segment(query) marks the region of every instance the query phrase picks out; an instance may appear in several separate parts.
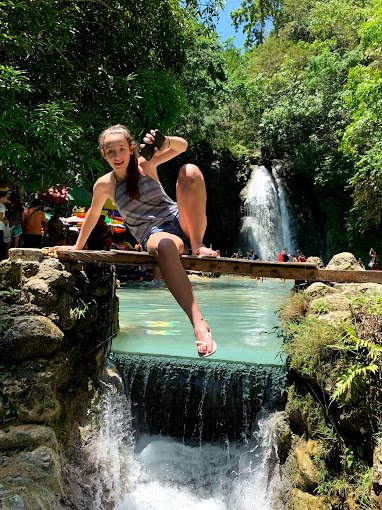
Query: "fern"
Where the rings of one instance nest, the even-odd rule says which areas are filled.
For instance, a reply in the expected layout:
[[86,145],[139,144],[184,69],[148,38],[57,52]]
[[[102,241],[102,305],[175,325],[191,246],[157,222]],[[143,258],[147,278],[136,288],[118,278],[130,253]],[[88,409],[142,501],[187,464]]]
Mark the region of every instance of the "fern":
[[340,339],[343,343],[328,346],[328,348],[342,352],[348,363],[346,370],[338,378],[336,382],[335,389],[331,398],[332,401],[340,400],[346,403],[351,402],[362,393],[367,384],[369,376],[377,373],[380,368],[379,360],[382,350],[382,346],[376,344],[365,339],[359,339],[356,334],[354,327],[347,327],[342,334]]
[[331,396],[332,401],[339,400],[344,400],[345,404],[352,401],[356,393],[359,394],[364,387],[366,383],[367,378],[370,373],[374,374],[378,371],[379,367],[376,363],[370,363],[368,366],[354,365],[349,366],[345,372],[338,379],[332,397]]

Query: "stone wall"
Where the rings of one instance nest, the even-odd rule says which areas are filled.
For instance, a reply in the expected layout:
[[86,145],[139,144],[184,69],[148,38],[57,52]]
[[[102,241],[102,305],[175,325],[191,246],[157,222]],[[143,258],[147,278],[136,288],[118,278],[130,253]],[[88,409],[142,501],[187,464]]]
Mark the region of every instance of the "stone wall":
[[99,264],[86,266],[76,263],[62,263],[57,259],[44,256],[40,250],[26,249],[10,250],[10,258],[0,263],[0,501],[1,510],[22,509],[50,509],[73,508],[66,472],[68,463],[75,454],[75,446],[79,440],[79,427],[84,423],[89,406],[97,387],[99,377],[114,334],[118,328],[118,300],[115,294],[116,283],[114,267]]

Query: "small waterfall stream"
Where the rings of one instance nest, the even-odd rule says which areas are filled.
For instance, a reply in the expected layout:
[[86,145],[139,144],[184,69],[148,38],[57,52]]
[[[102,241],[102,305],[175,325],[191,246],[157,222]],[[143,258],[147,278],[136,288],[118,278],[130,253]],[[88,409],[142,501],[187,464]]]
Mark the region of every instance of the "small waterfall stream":
[[279,176],[277,167],[272,167],[271,173],[263,166],[255,166],[251,176],[246,186],[241,192],[244,203],[244,215],[241,222],[239,244],[243,254],[249,249],[254,249],[261,260],[275,260],[278,253],[286,246],[291,254],[296,247],[293,233],[294,223],[288,189]]
[[[199,363],[192,369],[190,360],[168,361],[152,357],[139,364],[137,357],[113,356],[113,361],[125,377],[126,395],[111,384],[101,397],[99,422],[87,446],[96,481],[92,510],[272,510],[273,486],[280,476],[275,435],[278,412],[271,411],[285,384],[285,374],[282,367],[270,367],[253,366],[246,374],[229,370],[226,363],[217,371],[219,363]],[[214,398],[219,398],[216,406],[228,410],[234,397],[246,411],[240,415],[241,431],[236,430],[234,439],[222,431],[234,415],[214,417],[217,432],[212,441],[205,440],[206,423],[211,421],[210,413]],[[165,433],[163,418],[167,415],[167,430],[178,430],[178,438]],[[216,385],[216,374],[226,379],[226,386]],[[141,413],[148,403],[147,398],[151,398],[150,407],[157,400],[157,405]],[[186,423],[181,417],[185,414],[192,425],[183,431]],[[181,394],[174,389],[183,386],[183,400],[179,400]],[[192,401],[199,398],[199,405],[194,410]]]

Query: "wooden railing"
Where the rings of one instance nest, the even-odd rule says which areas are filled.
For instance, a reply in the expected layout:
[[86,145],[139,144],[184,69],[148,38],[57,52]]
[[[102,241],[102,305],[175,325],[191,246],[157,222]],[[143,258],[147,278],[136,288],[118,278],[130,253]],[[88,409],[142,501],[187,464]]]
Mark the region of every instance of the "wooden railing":
[[[236,259],[220,257],[216,258],[191,256],[181,256],[181,263],[186,270],[195,271],[248,276],[255,278],[272,278],[296,280],[331,282],[352,282],[356,283],[371,282],[382,284],[382,271],[322,269],[311,263],[291,262],[284,263],[242,259]],[[108,251],[94,251],[88,250],[72,251],[58,250],[56,256],[63,261],[79,261],[89,263],[104,263],[118,265],[156,265],[157,261],[155,257],[143,252],[114,250]]]

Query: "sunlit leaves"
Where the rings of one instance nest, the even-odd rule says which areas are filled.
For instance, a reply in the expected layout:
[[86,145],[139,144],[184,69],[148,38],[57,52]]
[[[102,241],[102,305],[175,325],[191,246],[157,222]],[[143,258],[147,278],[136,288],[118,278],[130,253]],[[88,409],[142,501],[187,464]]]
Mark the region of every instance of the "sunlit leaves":
[[8,66],[0,65],[0,93],[3,97],[3,99],[8,98],[16,94],[20,93],[31,92],[32,89],[28,78],[26,75],[25,71],[13,68],[14,67]]
[[0,95],[4,108],[1,114],[0,179],[18,182],[21,187],[38,190],[41,185],[57,184],[59,180],[73,179],[88,186],[103,166],[96,149],[98,133],[110,124],[126,122],[137,138],[145,125],[155,123],[165,127],[172,124],[182,104],[182,94],[175,76],[182,69],[190,19],[186,11],[181,9],[177,0],[156,0],[155,5],[147,0],[135,0],[119,2],[89,1],[84,2],[45,0],[0,1],[1,41]]
[[365,18],[365,10],[357,1],[339,0],[324,0],[315,3],[310,13],[308,28],[312,38],[324,41],[333,38],[336,42],[336,47],[343,51],[348,48],[352,48],[357,44],[359,40],[357,31],[360,24]]
[[279,26],[282,12],[281,6],[282,4],[280,0],[243,0],[239,8],[232,12],[231,16],[233,21],[234,26],[238,29],[243,24],[243,31],[247,36],[245,44],[247,48],[249,48],[256,44],[260,44],[264,41],[266,33],[266,23],[272,23],[273,27],[277,30]]
[[353,212],[353,222],[361,232],[371,227],[379,227],[382,223],[382,140],[382,74],[381,41],[382,32],[381,25],[382,7],[380,2],[373,1],[369,13],[369,20],[360,27],[361,45],[364,51],[365,59],[351,69],[344,93],[344,100],[350,110],[351,118],[344,132],[341,145],[341,149],[353,159],[356,171],[350,181],[353,192],[354,205]]

